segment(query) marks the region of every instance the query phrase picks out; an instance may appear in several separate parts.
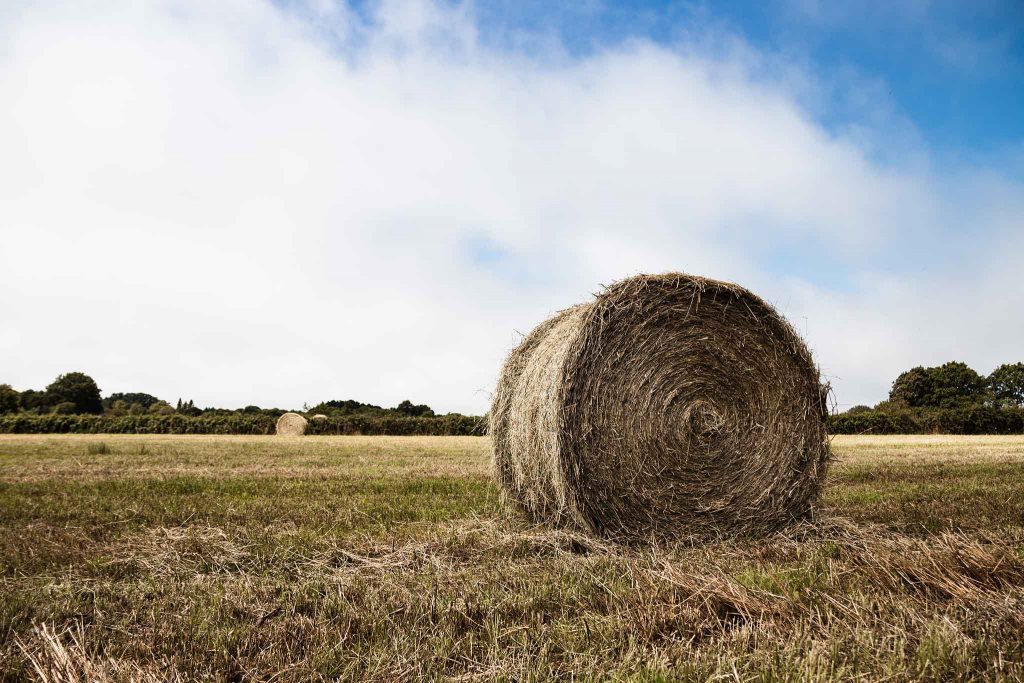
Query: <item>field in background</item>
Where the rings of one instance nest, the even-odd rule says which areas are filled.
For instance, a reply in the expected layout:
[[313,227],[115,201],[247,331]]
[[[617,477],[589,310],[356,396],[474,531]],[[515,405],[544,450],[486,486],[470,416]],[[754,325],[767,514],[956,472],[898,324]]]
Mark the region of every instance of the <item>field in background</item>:
[[645,680],[928,679],[1024,678],[1024,437],[836,437],[837,456],[818,521],[765,540],[723,542],[703,547],[615,548],[573,533],[538,528],[502,515],[488,472],[488,441],[479,437],[424,437],[22,436],[0,435],[0,679],[28,678],[36,666],[56,681],[73,673],[83,680],[169,679],[300,680],[336,677],[387,681],[458,677],[466,680],[628,677]]

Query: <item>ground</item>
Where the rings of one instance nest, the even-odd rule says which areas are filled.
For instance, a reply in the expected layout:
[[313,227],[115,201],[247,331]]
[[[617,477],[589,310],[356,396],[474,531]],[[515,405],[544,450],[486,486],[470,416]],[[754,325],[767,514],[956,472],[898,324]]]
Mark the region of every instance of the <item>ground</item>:
[[488,471],[489,444],[486,438],[106,436],[0,436],[0,680],[420,680],[424,679],[835,680],[1021,680],[1024,667],[1024,437],[836,437],[836,459],[816,521],[766,539],[725,541],[699,547],[616,548],[581,535],[537,527],[503,513]]

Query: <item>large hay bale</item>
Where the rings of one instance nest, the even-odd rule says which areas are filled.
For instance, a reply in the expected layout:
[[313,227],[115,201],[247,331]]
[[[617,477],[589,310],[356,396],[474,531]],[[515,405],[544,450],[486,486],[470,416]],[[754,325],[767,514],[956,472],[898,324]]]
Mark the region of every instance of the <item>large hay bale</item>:
[[305,434],[308,422],[302,415],[292,412],[288,412],[280,416],[276,424],[276,434],[280,436],[301,436]]
[[766,302],[738,285],[677,273],[636,276],[610,286],[593,301],[563,311],[536,327],[509,356],[502,370],[490,414],[496,475],[505,498],[535,520],[570,525],[610,538],[701,537],[768,532],[809,514],[823,482],[830,454],[825,425],[827,393],[808,349],[790,325]]

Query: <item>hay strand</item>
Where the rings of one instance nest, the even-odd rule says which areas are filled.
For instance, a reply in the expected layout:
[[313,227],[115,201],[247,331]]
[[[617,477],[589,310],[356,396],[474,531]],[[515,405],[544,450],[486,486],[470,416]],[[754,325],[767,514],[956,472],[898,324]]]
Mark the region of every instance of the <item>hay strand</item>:
[[827,393],[808,349],[790,325],[767,303],[738,285],[677,273],[637,276],[612,285],[590,302],[563,311],[536,327],[509,356],[503,368],[490,412],[496,475],[505,499],[534,520],[572,526],[608,538],[692,537],[703,538],[742,533],[766,533],[808,516],[821,488],[830,455],[824,421]]

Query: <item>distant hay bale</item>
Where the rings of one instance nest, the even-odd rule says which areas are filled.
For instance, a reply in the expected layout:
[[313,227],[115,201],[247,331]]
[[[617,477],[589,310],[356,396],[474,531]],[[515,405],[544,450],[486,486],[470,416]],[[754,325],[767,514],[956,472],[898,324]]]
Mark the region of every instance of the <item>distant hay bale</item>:
[[822,485],[830,455],[825,425],[827,393],[808,349],[790,325],[766,302],[738,285],[677,273],[636,276],[610,286],[592,301],[563,311],[536,327],[506,359],[489,415],[497,478],[505,499],[537,521],[574,526],[611,539],[706,537],[767,532],[808,515]]
[[305,434],[308,422],[303,416],[296,413],[289,412],[280,416],[276,424],[276,434],[282,436],[301,436]]
[[316,414],[312,416],[311,416],[310,420],[313,421],[327,421],[328,419],[327,415],[321,414]]

